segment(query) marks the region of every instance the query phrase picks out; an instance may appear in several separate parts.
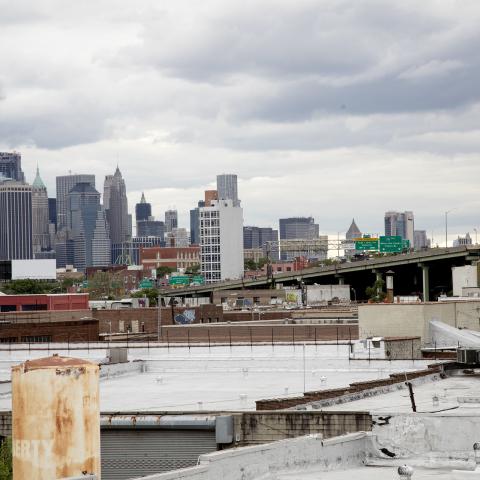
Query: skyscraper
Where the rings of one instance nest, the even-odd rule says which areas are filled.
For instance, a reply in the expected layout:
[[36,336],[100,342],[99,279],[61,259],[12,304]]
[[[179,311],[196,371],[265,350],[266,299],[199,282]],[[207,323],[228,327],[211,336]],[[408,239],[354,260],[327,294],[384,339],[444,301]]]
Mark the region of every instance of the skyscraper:
[[141,221],[137,223],[137,237],[148,237],[152,236],[161,238],[162,243],[164,241],[165,233],[165,226],[164,222],[155,220],[151,216],[149,220]]
[[279,219],[280,229],[280,239],[290,240],[291,239],[314,239],[319,237],[319,225],[314,223],[314,217],[293,217],[291,218]]
[[152,209],[151,204],[146,202],[145,196],[143,192],[142,191],[142,195],[140,203],[137,203],[135,207],[136,222],[142,221],[149,220],[152,215]]
[[35,255],[41,252],[50,250],[49,212],[49,201],[46,187],[40,176],[38,167],[37,166],[36,176],[32,185],[32,226],[33,248],[33,253]]
[[[352,241],[353,239],[360,238],[362,237],[362,233],[358,227],[355,221],[355,219],[352,219],[352,222],[345,236],[346,240],[348,240]],[[349,257],[361,252],[359,252],[354,249],[349,249],[351,250],[345,250],[345,255]]]
[[401,236],[405,240],[409,240],[412,248],[414,244],[414,215],[412,211],[399,212],[393,211],[389,211],[385,213],[385,236]]
[[[244,250],[259,249],[263,250],[263,256],[267,257],[267,251],[268,249],[268,255],[271,260],[278,260],[279,256],[278,237],[278,230],[267,227],[245,226],[243,229]],[[267,248],[267,243],[270,242]]]
[[200,225],[199,214],[199,209],[206,205],[205,201],[200,200],[196,208],[191,210],[190,211],[190,241],[191,245],[199,245],[200,241],[199,232]]
[[238,197],[238,193],[237,174],[222,174],[217,176],[217,191],[219,200],[232,200],[234,207],[240,206],[240,201]]
[[167,210],[165,213],[165,229],[166,233],[171,232],[174,228],[178,228],[178,214],[177,210]]
[[430,248],[430,239],[427,238],[427,232],[424,230],[415,230],[414,233],[414,246],[415,250],[423,250],[427,248]]
[[21,168],[21,154],[16,152],[0,152],[0,177],[4,177],[4,179],[8,179],[15,180],[21,182],[25,182],[24,174]]
[[56,186],[57,200],[56,204],[57,212],[57,232],[68,226],[67,214],[68,208],[68,197],[69,193],[74,186],[79,183],[88,183],[95,190],[95,175],[87,174],[73,174],[75,175],[57,176],[56,179]]
[[0,260],[25,259],[29,259],[33,258],[32,238],[32,187],[24,182],[9,180],[0,183]]
[[117,165],[114,175],[107,175],[104,184],[104,191],[103,204],[106,214],[109,226],[110,236],[112,243],[121,243],[127,241],[131,238],[131,232],[128,211],[128,203],[125,182]]
[[103,262],[102,266],[110,263],[110,239],[108,235],[108,228],[106,222],[106,216],[102,206],[100,204],[100,193],[92,187],[90,183],[82,182],[84,183],[77,183],[71,190],[68,196],[68,225],[72,233],[74,249],[74,266],[80,270],[85,270],[86,267],[93,266],[99,266],[99,261]]

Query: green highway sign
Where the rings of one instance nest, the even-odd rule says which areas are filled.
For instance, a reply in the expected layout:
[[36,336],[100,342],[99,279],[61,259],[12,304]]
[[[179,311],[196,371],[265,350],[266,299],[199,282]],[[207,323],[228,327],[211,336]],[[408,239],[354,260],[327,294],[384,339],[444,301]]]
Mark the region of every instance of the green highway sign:
[[152,281],[148,279],[144,279],[139,283],[139,287],[142,289],[149,289],[154,287],[152,286],[154,286]]
[[410,245],[410,240],[406,239],[407,240],[403,240],[403,249],[406,250],[410,250],[411,246]]
[[355,239],[355,250],[363,250],[374,251],[378,250],[378,239],[376,238],[364,238],[360,239]]
[[171,276],[169,280],[169,285],[174,286],[188,286],[190,282],[190,278],[187,276]]
[[403,251],[404,247],[404,242],[401,236],[380,236],[379,251],[383,253],[399,253]]

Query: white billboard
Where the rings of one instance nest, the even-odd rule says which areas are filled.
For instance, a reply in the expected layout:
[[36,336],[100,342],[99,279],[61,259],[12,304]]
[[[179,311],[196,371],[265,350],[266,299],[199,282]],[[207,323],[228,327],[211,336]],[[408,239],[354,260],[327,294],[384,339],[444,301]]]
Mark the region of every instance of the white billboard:
[[39,280],[56,280],[56,259],[31,259],[29,260],[12,260],[12,280],[28,279]]

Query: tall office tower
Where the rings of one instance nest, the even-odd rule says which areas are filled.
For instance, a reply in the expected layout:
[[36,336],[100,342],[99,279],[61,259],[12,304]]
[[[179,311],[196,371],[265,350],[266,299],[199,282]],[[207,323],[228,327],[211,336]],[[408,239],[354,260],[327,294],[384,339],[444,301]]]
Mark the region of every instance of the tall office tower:
[[111,264],[111,250],[112,246],[109,234],[107,216],[106,212],[102,206],[97,210],[97,215],[95,227],[92,240],[92,266],[107,266]]
[[165,226],[164,222],[160,221],[154,220],[154,217],[150,217],[150,219],[148,220],[141,221],[137,223],[137,237],[160,237],[164,242],[165,234]]
[[264,227],[247,226],[243,227],[244,249],[248,249],[261,248],[268,242],[278,242],[278,230],[275,230],[269,227]]
[[199,245],[200,241],[199,234],[200,223],[199,222],[199,209],[205,206],[207,202],[200,200],[196,208],[191,210],[190,211],[190,241],[191,245]]
[[[352,223],[347,231],[345,236],[346,240],[348,240],[352,241],[353,239],[360,238],[362,237],[362,233],[358,227],[354,219],[352,219]],[[361,253],[360,252],[354,249],[349,249],[351,250],[345,250],[345,256],[350,257],[359,253]]]
[[240,206],[240,201],[238,195],[237,175],[233,174],[222,174],[217,176],[217,184],[218,200],[224,200],[231,199],[234,207]]
[[75,175],[57,176],[56,179],[56,191],[57,195],[56,199],[57,217],[57,232],[68,226],[67,214],[68,208],[68,197],[69,193],[74,186],[79,183],[88,183],[91,187],[95,189],[95,175],[85,174],[73,174]]
[[244,250],[259,249],[263,251],[262,255],[266,257],[267,255],[272,260],[278,260],[279,255],[278,240],[278,231],[269,227],[244,226],[243,228]]
[[415,230],[414,233],[414,249],[417,250],[423,250],[429,248],[430,248],[430,239],[427,238],[427,232],[424,230]]
[[384,221],[385,223],[385,236],[401,236],[405,240],[409,240],[412,248],[414,244],[414,215],[412,211],[399,212],[393,211],[389,211],[385,213]]
[[130,223],[128,211],[128,203],[125,182],[120,171],[118,165],[114,174],[105,176],[103,204],[106,213],[112,243],[121,243],[130,239],[131,237]]
[[54,241],[54,247],[55,251],[56,263],[57,268],[64,268],[68,265],[74,266],[74,242],[70,228],[64,228],[56,233]]
[[109,244],[108,228],[105,215],[100,204],[100,194],[90,183],[82,182],[75,185],[71,190],[68,196],[68,225],[71,230],[74,244],[74,266],[83,272],[88,266],[99,266],[98,262],[108,258],[107,264],[110,264],[110,251]]
[[212,201],[211,205],[199,208],[200,224],[200,246],[201,270],[207,283],[212,283],[224,280],[242,278],[244,271],[243,230],[243,209],[239,206],[234,206],[232,199]]
[[33,258],[32,238],[32,187],[24,182],[10,180],[0,183],[0,260],[25,259],[29,259]]
[[314,239],[319,237],[319,225],[314,223],[314,217],[294,217],[292,218],[279,219],[280,229],[280,239],[284,240],[295,239]]
[[56,199],[57,198],[48,198],[49,218],[49,223],[55,224],[54,225],[56,229],[57,221],[57,220]]
[[51,241],[50,243],[49,218],[49,201],[46,187],[40,176],[38,167],[37,166],[36,176],[32,185],[32,232],[33,250],[34,256],[40,252],[50,250]]
[[151,204],[146,202],[145,196],[143,192],[142,191],[142,195],[140,203],[137,203],[135,207],[136,222],[148,220],[152,215],[152,209]]
[[171,232],[174,228],[178,228],[178,214],[177,210],[167,210],[165,213],[165,229],[166,233]]
[[0,152],[0,177],[4,177],[4,179],[8,179],[15,180],[20,182],[24,182],[25,180],[24,174],[21,168],[21,154],[16,152]]

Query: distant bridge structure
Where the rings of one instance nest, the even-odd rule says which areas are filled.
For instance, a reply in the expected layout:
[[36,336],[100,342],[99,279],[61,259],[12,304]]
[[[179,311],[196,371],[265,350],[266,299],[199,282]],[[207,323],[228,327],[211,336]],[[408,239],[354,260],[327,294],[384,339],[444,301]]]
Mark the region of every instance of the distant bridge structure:
[[351,286],[353,299],[362,300],[366,298],[365,290],[378,279],[384,278],[386,271],[393,271],[394,281],[394,295],[418,295],[425,301],[433,300],[441,293],[449,293],[452,289],[452,267],[456,266],[469,265],[480,260],[480,245],[470,245],[447,248],[434,248],[423,251],[370,258],[365,260],[337,264],[329,266],[315,267],[293,272],[281,273],[270,278],[264,276],[253,279],[243,279],[177,289],[162,289],[159,294],[168,297],[202,297],[211,296],[214,291],[249,289],[274,288],[279,285],[287,286],[317,284],[347,284]]

